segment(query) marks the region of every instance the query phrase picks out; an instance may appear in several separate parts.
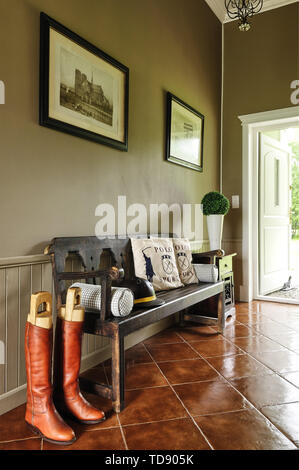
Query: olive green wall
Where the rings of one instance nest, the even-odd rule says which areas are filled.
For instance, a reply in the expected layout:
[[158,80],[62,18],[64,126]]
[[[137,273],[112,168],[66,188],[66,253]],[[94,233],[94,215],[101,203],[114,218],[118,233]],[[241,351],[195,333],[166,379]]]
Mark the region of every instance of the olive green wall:
[[[1,46],[0,77],[6,84],[6,104],[0,107],[1,174],[0,179],[1,220],[0,241],[0,258],[39,253],[53,236],[93,235],[97,219],[94,214],[97,205],[104,202],[115,203],[117,195],[126,195],[129,203],[199,203],[205,192],[219,188],[220,101],[221,97],[221,24],[203,0],[188,0],[188,5],[177,0],[0,0],[0,41]],[[130,68],[129,151],[125,153],[92,142],[39,126],[38,120],[39,57],[39,11],[43,11]],[[165,162],[165,123],[166,115],[165,92],[170,91],[203,113],[206,119],[204,147],[204,174]]]
[[[298,79],[299,71],[298,42],[298,22],[299,4],[292,4],[285,7],[279,8],[257,15],[251,20],[252,28],[247,32],[239,32],[236,21],[224,25],[224,114],[223,137],[223,193],[229,197],[234,194],[242,195],[242,134],[241,123],[237,116],[293,106],[290,100],[291,89],[290,84],[293,80]],[[230,211],[225,220],[224,234],[225,238],[242,238],[242,212],[241,208]],[[242,206],[242,196],[240,200]]]

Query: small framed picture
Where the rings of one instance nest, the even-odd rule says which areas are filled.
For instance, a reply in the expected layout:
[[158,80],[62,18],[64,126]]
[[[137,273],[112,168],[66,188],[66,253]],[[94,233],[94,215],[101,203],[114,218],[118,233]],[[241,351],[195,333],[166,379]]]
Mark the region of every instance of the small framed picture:
[[167,95],[167,129],[166,152],[166,159],[171,162],[202,172],[203,170],[203,148],[204,126],[204,116],[193,108],[175,96],[168,92]]
[[129,72],[128,68],[79,36],[43,13],[40,15],[40,124],[61,131],[65,132],[125,151],[128,149],[128,104]]

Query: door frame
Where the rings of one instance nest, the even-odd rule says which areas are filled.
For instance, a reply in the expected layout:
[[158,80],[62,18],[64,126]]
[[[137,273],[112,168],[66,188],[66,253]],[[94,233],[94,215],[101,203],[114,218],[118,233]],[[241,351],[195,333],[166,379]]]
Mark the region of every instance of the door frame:
[[255,299],[268,300],[280,302],[295,303],[299,302],[292,299],[276,299],[265,296],[260,296],[258,292],[258,183],[258,166],[259,144],[259,133],[265,131],[281,129],[299,125],[299,106],[293,106],[291,107],[270,111],[238,116],[241,122],[242,128],[242,234],[242,284],[240,287],[240,301],[249,302]]

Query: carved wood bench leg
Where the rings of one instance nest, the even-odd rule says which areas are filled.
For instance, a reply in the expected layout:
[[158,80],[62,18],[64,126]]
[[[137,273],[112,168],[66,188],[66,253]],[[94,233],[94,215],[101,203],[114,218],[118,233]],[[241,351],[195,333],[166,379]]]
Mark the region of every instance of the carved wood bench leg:
[[112,399],[113,407],[114,411],[118,413],[124,409],[125,403],[124,388],[125,390],[125,363],[124,342],[124,338],[119,335],[119,331],[117,330],[114,335],[112,339]]
[[224,299],[225,301],[224,295],[224,291],[218,295],[217,309],[218,323],[218,333],[223,333],[225,326],[225,310]]

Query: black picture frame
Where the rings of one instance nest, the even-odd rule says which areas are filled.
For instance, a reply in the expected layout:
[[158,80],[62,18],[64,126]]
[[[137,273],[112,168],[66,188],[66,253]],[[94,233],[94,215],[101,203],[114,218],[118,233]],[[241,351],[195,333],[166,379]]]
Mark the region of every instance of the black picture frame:
[[[205,121],[204,115],[199,112],[171,93],[167,91],[167,115],[166,138],[166,160],[173,163],[195,170],[199,172],[203,172],[204,127]],[[194,146],[194,151],[191,150]]]
[[[129,69],[125,66],[104,52],[41,11],[40,18],[40,84],[39,121],[40,125],[115,148],[122,151],[128,151],[128,117],[129,95]],[[62,83],[63,76],[75,83],[73,87]],[[83,64],[83,70],[77,72],[77,64]],[[92,70],[92,79],[88,78],[86,70]],[[60,80],[57,79],[57,70],[61,70],[60,75]],[[98,83],[93,83],[94,71]],[[110,94],[107,99],[104,85]],[[69,66],[64,76],[62,70]],[[59,39],[62,45],[57,54],[59,45]],[[63,60],[64,54],[67,60]]]

